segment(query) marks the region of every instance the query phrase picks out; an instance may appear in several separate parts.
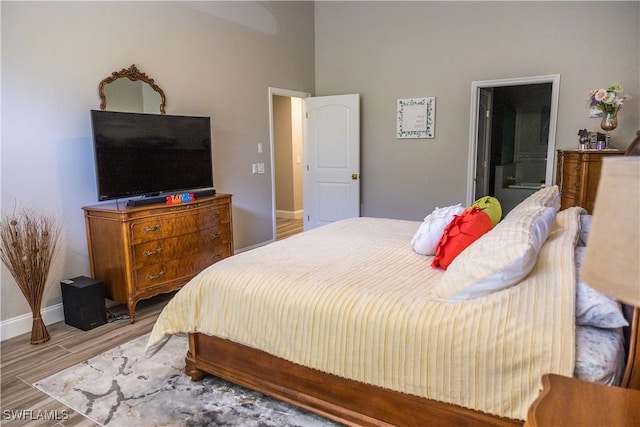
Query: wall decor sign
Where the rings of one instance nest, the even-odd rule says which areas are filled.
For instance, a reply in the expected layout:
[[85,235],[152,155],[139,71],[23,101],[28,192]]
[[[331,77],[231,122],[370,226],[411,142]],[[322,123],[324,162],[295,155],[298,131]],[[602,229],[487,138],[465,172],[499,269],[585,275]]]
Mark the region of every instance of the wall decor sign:
[[398,99],[397,104],[397,139],[422,138],[434,138],[435,108],[435,97],[425,97],[423,98]]

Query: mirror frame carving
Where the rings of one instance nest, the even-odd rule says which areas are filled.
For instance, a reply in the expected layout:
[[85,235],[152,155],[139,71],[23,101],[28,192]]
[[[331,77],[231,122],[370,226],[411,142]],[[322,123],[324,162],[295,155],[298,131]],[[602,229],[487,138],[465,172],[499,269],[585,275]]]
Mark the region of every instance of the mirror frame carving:
[[155,91],[159,93],[161,98],[160,109],[160,114],[165,114],[166,97],[162,89],[155,83],[153,78],[151,78],[146,74],[142,72],[133,64],[127,69],[124,68],[119,71],[115,71],[108,77],[102,80],[99,85],[100,107],[102,111],[106,111],[107,99],[104,90],[104,86],[120,78],[127,78],[132,81],[142,81],[150,85]]

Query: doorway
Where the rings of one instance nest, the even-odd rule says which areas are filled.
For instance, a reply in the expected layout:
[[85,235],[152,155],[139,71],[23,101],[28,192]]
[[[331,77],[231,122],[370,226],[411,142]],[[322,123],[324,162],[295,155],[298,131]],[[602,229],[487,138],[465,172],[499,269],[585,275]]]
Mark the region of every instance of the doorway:
[[553,185],[555,163],[555,132],[559,86],[559,75],[526,78],[472,82],[472,116],[470,134],[469,182],[467,194],[468,204],[485,195],[496,197],[501,203],[504,215],[523,200],[543,186]]
[[[273,88],[269,88],[269,116],[271,157],[273,240],[277,239],[277,218],[285,216],[297,217],[301,212],[304,231],[339,220],[360,216],[360,121],[359,94],[349,94],[311,97],[305,93]],[[292,163],[294,170],[302,170],[302,183],[295,183],[293,172],[290,177],[278,181],[286,187],[282,194],[292,196],[302,193],[302,201],[287,208],[278,203],[276,176],[280,174],[280,167],[276,165],[276,157],[280,156],[275,134],[280,132],[293,140],[300,139],[301,149],[284,144],[284,151],[291,151],[284,163],[288,169]],[[283,126],[276,118],[276,105],[282,104],[286,105],[281,112]],[[277,97],[289,98],[288,102]],[[300,101],[300,109],[294,97]],[[285,124],[290,119],[292,124]]]
[[274,88],[269,88],[270,118],[270,145],[272,173],[273,240],[279,240],[303,231],[303,215],[304,211],[303,200],[303,99],[310,94]]

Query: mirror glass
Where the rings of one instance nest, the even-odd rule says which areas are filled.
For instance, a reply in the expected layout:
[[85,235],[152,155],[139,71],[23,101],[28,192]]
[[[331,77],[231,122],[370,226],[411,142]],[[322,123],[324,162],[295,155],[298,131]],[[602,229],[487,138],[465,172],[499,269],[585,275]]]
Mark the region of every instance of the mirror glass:
[[150,85],[141,81],[131,81],[125,78],[121,78],[106,85],[104,90],[107,101],[107,107],[110,111],[133,112],[151,113],[160,114],[160,110],[161,98],[159,93],[152,89]]
[[99,87],[99,92],[101,100],[100,110],[128,112],[145,113],[165,114],[165,104],[166,102],[164,92],[155,84],[154,80],[138,70],[134,64],[128,69],[123,69],[114,73],[109,77],[101,81]]

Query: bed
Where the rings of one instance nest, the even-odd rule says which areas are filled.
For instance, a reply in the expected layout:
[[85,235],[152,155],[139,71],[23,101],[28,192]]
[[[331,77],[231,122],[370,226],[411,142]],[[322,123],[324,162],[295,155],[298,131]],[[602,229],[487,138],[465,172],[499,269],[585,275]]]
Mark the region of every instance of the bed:
[[[430,257],[415,253],[409,243],[421,222],[373,218],[356,218],[331,224],[229,258],[206,269],[175,295],[159,316],[145,350],[150,356],[175,333],[189,333],[185,372],[195,381],[209,373],[280,399],[347,425],[522,425],[528,406],[538,396],[542,374],[550,373],[571,376],[580,370],[592,375],[591,362],[579,362],[584,351],[576,345],[576,336],[591,336],[586,327],[576,326],[577,259],[586,229],[584,210],[574,207],[557,213],[557,186],[538,191],[510,213],[502,222],[463,251],[445,271],[431,267]],[[608,373],[595,375],[626,387],[640,388],[638,344],[638,309],[631,308],[624,312],[630,326],[611,328],[616,335],[626,334],[626,340],[611,338],[623,347]],[[486,278],[488,268],[491,280],[476,280],[479,274]]]

